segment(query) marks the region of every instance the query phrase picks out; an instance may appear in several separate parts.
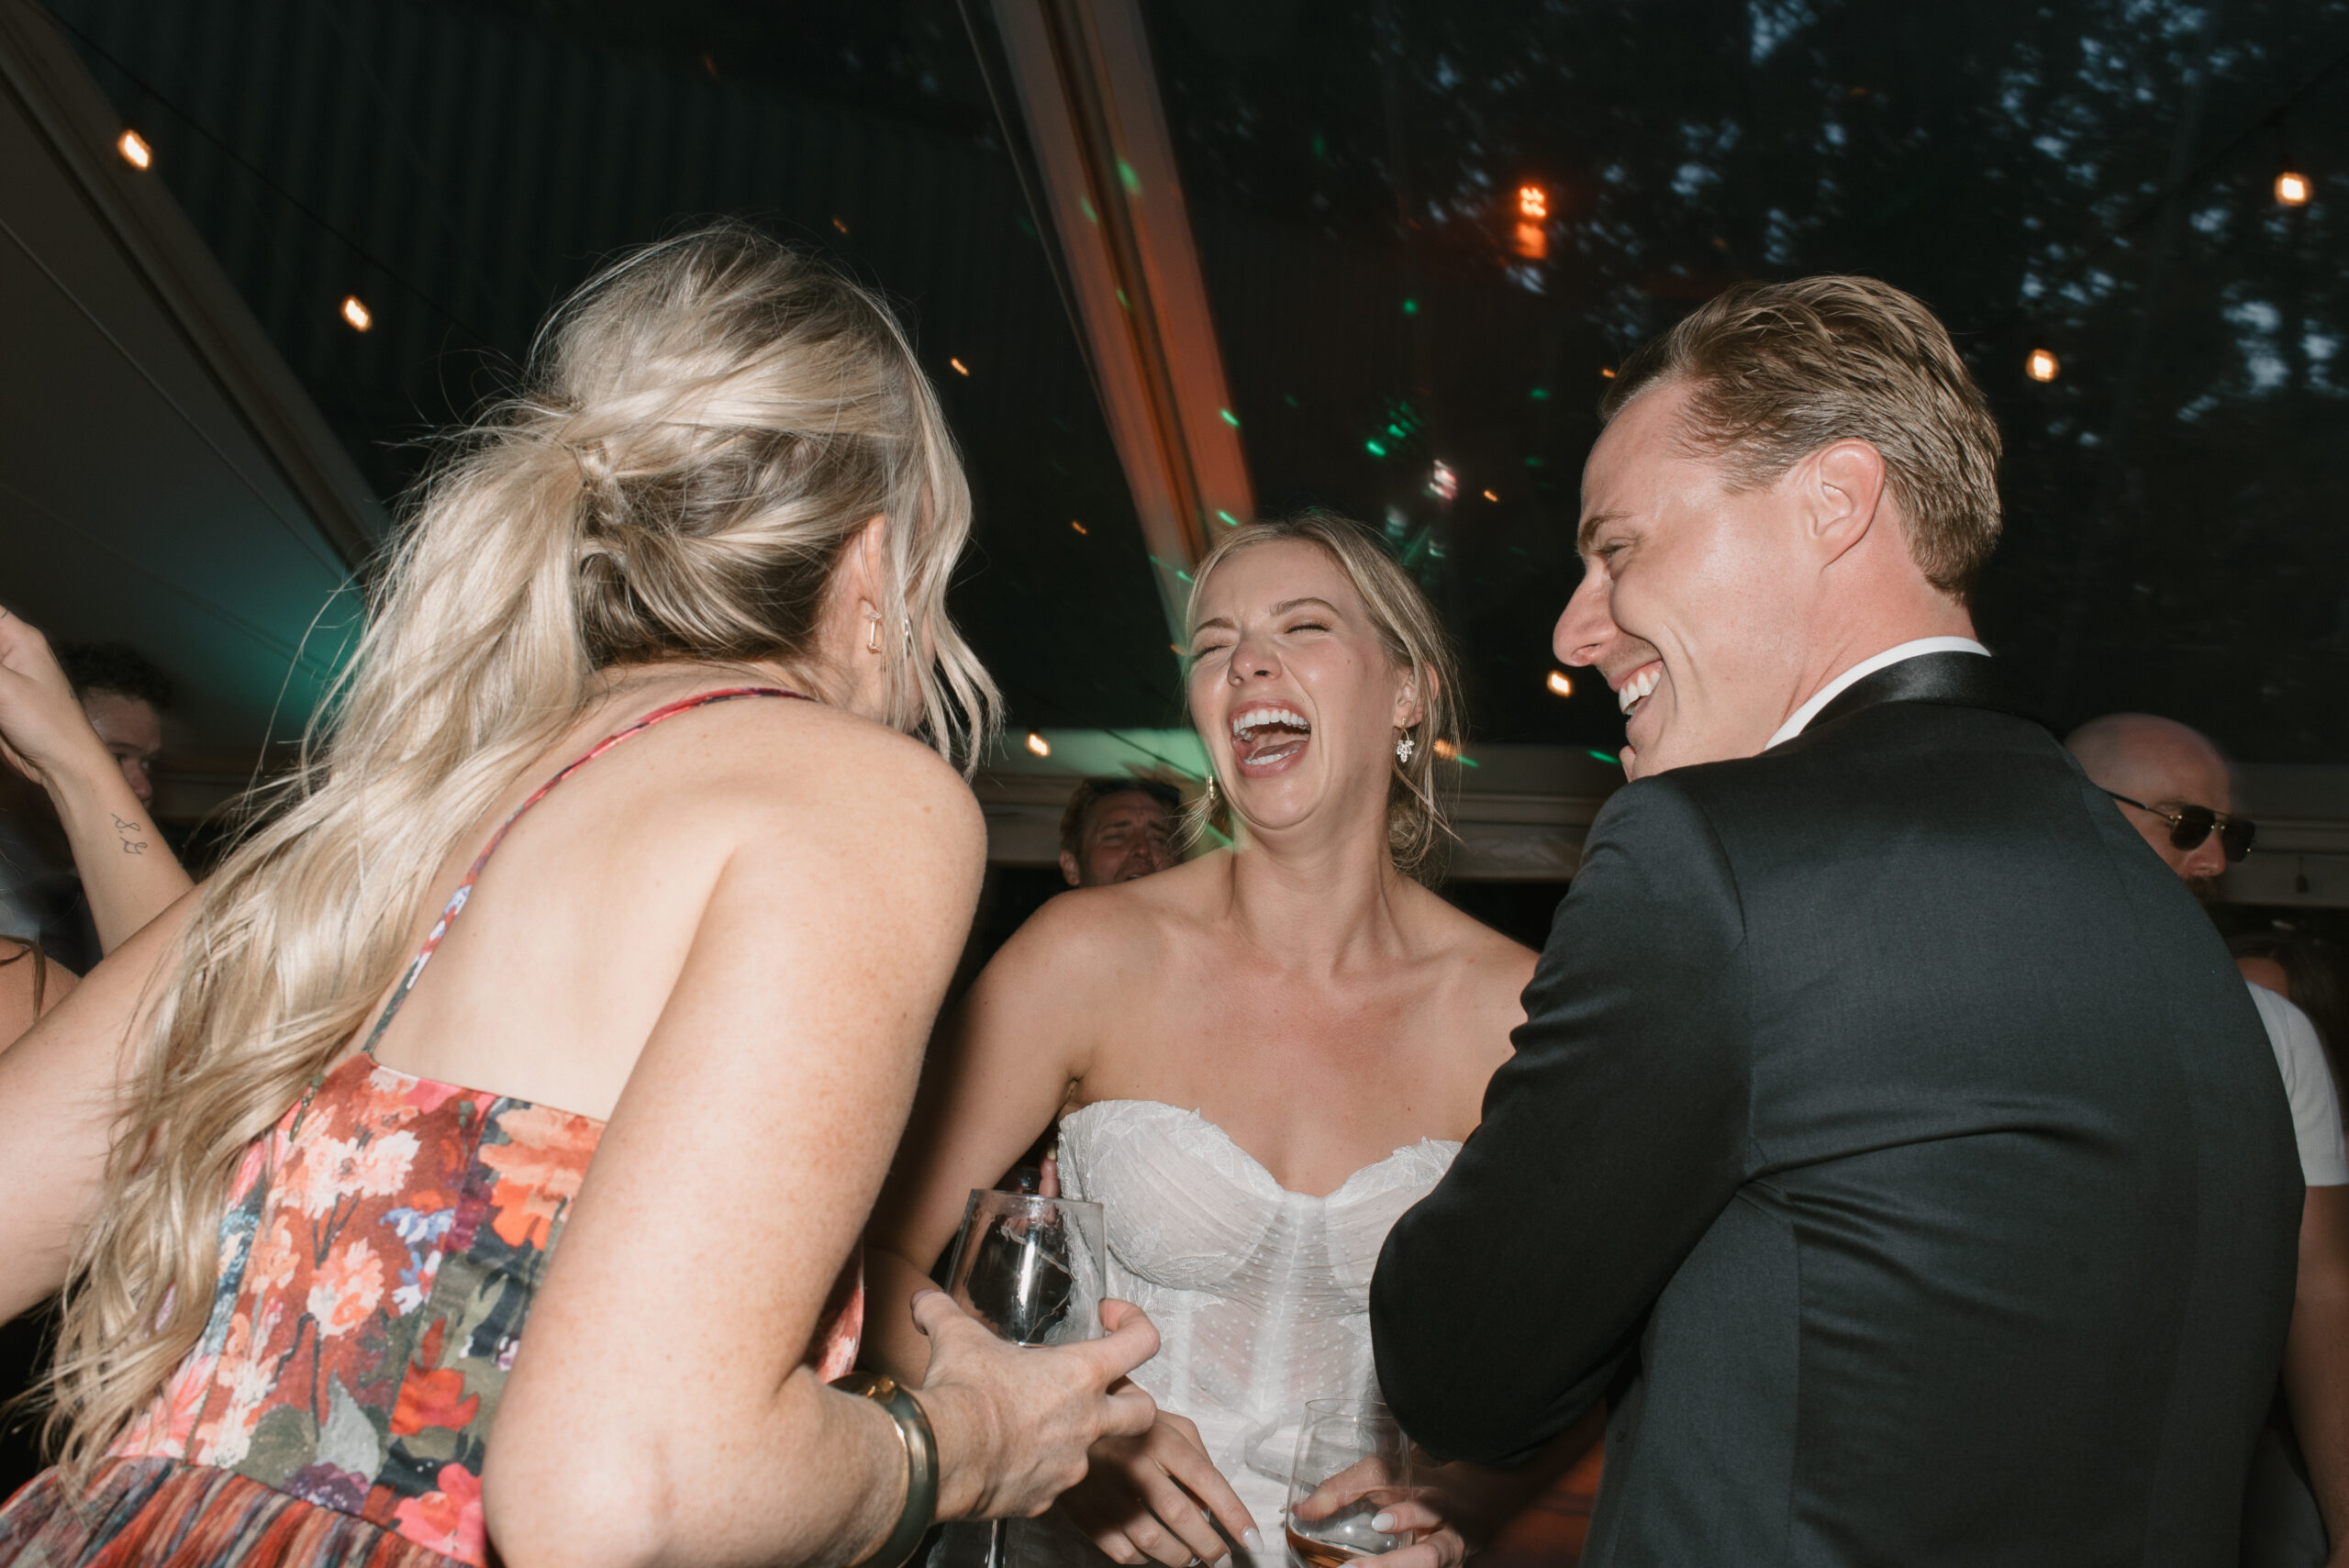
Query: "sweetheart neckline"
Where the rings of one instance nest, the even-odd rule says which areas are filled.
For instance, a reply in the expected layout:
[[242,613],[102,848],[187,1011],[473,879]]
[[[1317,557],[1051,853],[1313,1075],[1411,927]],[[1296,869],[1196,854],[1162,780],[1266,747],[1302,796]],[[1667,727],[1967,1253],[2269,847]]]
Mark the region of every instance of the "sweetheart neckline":
[[1108,1098],[1090,1102],[1062,1118],[1063,1122],[1100,1106],[1134,1106],[1166,1112],[1208,1129],[1283,1196],[1326,1204],[1339,1198],[1359,1179],[1408,1154],[1431,1146],[1456,1152],[1465,1145],[1458,1140],[1427,1138],[1397,1148],[1380,1159],[1357,1168],[1328,1194],[1308,1194],[1286,1187],[1270,1170],[1268,1166],[1240,1143],[1227,1130],[1196,1108],[1186,1108],[1165,1101],[1132,1098]]

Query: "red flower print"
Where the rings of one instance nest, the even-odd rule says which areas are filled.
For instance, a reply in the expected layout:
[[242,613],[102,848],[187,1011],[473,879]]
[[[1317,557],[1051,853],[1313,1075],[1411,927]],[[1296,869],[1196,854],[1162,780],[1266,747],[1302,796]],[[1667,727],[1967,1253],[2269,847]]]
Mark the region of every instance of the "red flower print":
[[440,1490],[400,1502],[394,1510],[401,1537],[466,1562],[482,1562],[485,1555],[485,1529],[481,1503],[481,1484],[478,1477],[454,1463],[442,1466],[438,1476]]
[[601,1132],[600,1124],[560,1110],[533,1106],[515,1108],[499,1118],[498,1126],[508,1140],[502,1144],[484,1142],[479,1159],[501,1177],[491,1195],[495,1233],[510,1246],[549,1246],[553,1220],[563,1204],[576,1195]]
[[465,1395],[463,1371],[454,1366],[430,1370],[412,1366],[402,1385],[389,1428],[394,1436],[410,1436],[432,1427],[461,1431],[473,1422],[480,1404],[480,1396]]

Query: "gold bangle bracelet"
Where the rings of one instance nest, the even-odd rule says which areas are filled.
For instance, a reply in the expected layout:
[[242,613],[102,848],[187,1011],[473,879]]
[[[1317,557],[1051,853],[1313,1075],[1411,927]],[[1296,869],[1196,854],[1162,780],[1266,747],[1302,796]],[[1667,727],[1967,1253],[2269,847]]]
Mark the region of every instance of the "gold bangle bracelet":
[[893,1420],[907,1455],[907,1479],[906,1496],[893,1529],[874,1551],[855,1564],[853,1568],[906,1568],[934,1520],[939,1493],[939,1462],[935,1435],[925,1412],[911,1392],[884,1373],[858,1371],[835,1381],[830,1386],[851,1395],[868,1398],[881,1406]]

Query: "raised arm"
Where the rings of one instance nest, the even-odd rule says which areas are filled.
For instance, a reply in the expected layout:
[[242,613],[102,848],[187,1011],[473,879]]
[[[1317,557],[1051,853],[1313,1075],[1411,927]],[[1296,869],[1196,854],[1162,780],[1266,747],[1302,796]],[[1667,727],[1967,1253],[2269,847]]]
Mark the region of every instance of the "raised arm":
[[1620,790],[1598,817],[1525,1002],[1528,1018],[1486,1095],[1484,1119],[1440,1185],[1391,1230],[1373,1280],[1371,1312],[1380,1384],[1404,1427],[1444,1457],[1509,1465],[1526,1459],[1597,1403],[1670,1274],[1731,1197],[1742,1176],[1747,1076],[1741,1038],[1743,952],[1738,895],[1707,822],[1666,776]]
[[0,609],[0,755],[47,792],[61,819],[89,903],[102,951],[111,953],[187,891],[193,884],[85,716],[43,634],[21,618]]
[[1068,894],[1055,898],[1019,929],[986,966],[960,1006],[944,1021],[930,1053],[910,1127],[900,1145],[868,1234],[866,1364],[918,1385],[928,1351],[906,1310],[958,1228],[970,1190],[993,1185],[1050,1126],[1086,1066],[1086,995],[1097,982],[1102,937],[1084,916],[1101,901],[1096,895]]
[[[672,994],[615,1107],[537,1300],[485,1456],[483,1495],[491,1540],[514,1566],[852,1562],[877,1546],[907,1496],[906,1460],[894,1429],[879,1407],[824,1387],[805,1360],[834,1279],[853,1251],[908,1110],[924,1043],[976,897],[984,838],[975,805],[958,779],[900,738],[874,734],[861,740],[843,732],[820,749],[830,783],[808,795],[782,784],[789,807],[728,835],[737,846],[715,885]],[[1036,1511],[1081,1473],[1083,1447],[1105,1431],[1148,1424],[1148,1400],[1105,1398],[1108,1386],[1156,1345],[1139,1314],[1108,1340],[1043,1351],[1004,1347],[934,1294],[918,1306],[934,1351],[922,1400],[940,1440],[941,1513]]]

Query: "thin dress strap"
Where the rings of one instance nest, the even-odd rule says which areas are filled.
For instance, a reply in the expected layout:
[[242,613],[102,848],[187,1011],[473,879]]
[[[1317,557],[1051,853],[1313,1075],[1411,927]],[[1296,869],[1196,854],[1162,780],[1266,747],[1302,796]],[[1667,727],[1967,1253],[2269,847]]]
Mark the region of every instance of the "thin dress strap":
[[714,703],[746,697],[778,697],[811,700],[806,695],[780,687],[743,686],[707,691],[662,706],[607,737],[546,781],[505,819],[472,864],[398,984],[361,1050],[372,1059],[377,1045],[434,953],[464,908],[478,877],[516,822],[573,773],[636,735],[676,715]]

